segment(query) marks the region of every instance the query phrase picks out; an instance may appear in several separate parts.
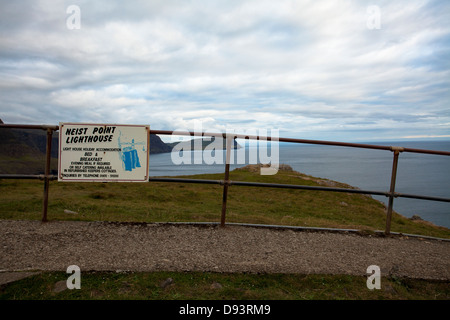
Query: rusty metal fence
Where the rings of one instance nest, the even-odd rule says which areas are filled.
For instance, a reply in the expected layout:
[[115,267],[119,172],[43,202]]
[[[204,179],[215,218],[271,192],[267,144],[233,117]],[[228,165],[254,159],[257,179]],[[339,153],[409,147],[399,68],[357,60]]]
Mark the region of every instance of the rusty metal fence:
[[[232,134],[222,133],[198,132],[173,131],[165,130],[150,130],[150,134],[165,135],[186,135],[198,137],[203,136],[222,137],[226,142],[226,156],[224,178],[223,180],[216,180],[154,177],[149,178],[149,182],[182,183],[218,184],[223,186],[223,191],[221,217],[220,225],[223,227],[226,223],[226,211],[228,190],[229,186],[240,186],[270,188],[282,188],[319,191],[377,195],[388,197],[388,203],[386,213],[386,220],[385,235],[391,234],[391,226],[394,198],[400,197],[426,200],[433,201],[450,202],[450,198],[446,198],[421,195],[399,193],[395,191],[398,162],[400,153],[405,152],[450,156],[450,152],[446,151],[430,150],[366,144],[288,138],[275,138],[268,136]],[[382,150],[393,152],[392,172],[389,191],[377,191],[343,188],[299,185],[233,181],[229,180],[231,146],[234,139],[240,139],[270,141],[334,146],[371,149]],[[41,175],[5,174],[0,174],[0,179],[39,179],[44,181],[44,189],[42,209],[42,221],[47,222],[48,195],[49,193],[49,181],[58,179],[58,176],[50,174],[51,149],[53,132],[59,130],[59,126],[51,125],[0,124],[0,128],[11,128],[44,130],[47,132],[45,173]]]

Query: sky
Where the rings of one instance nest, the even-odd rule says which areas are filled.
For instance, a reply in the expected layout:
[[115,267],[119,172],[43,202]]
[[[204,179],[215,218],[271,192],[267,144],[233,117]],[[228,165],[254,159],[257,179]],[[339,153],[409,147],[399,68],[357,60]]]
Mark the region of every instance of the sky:
[[201,130],[215,132],[236,131],[277,132],[282,137],[340,141],[371,141],[433,139],[450,140],[450,1],[414,1],[272,0],[172,1],[168,0],[128,1],[54,1],[0,1],[0,118],[6,123],[37,124],[56,124],[63,122],[134,124],[149,124],[154,130],[193,130],[201,124]]

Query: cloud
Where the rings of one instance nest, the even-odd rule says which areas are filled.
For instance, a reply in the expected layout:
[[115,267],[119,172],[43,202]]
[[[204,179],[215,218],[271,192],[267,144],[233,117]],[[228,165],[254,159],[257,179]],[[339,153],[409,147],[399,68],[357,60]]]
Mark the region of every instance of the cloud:
[[[347,140],[364,139],[383,138],[426,135],[446,138],[450,130],[450,65],[447,58],[450,52],[450,26],[446,15],[450,5],[442,1],[378,1],[381,28],[372,30],[367,27],[367,9],[371,2],[329,1],[247,1],[240,1],[142,1],[121,2],[117,1],[39,1],[5,2],[0,13],[0,115],[4,122],[55,123],[61,121],[149,123],[156,129],[192,126],[195,120],[203,120],[208,127],[220,129],[230,126],[237,128],[278,128],[287,136]],[[73,4],[79,5],[81,14],[81,29],[68,30],[66,8]]]
[[407,139],[413,139],[430,138],[450,138],[450,135],[417,135],[413,136],[405,136],[400,138]]

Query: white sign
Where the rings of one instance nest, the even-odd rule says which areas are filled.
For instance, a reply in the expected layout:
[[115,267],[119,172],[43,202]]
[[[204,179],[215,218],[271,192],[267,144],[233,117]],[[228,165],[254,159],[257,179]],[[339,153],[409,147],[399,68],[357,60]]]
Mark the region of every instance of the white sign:
[[150,126],[146,125],[89,124],[79,123],[59,123],[59,161],[58,166],[59,170],[58,181],[71,181],[75,182],[92,181],[106,182],[110,181],[125,182],[147,182],[149,175],[149,160]]

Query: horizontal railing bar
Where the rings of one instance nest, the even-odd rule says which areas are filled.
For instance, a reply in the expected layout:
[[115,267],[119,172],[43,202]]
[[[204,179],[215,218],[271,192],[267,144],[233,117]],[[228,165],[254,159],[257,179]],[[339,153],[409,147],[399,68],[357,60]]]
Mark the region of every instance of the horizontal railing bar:
[[[325,187],[316,186],[296,185],[284,184],[262,183],[255,182],[235,181],[228,181],[228,185],[233,186],[265,187],[295,189],[319,191],[338,192],[378,195],[387,197],[391,195],[389,192],[354,189],[343,188]],[[222,185],[226,182],[223,180],[211,180],[195,179],[173,178],[163,178],[151,177],[148,181],[159,182],[171,182],[188,183],[211,184],[218,184]],[[450,198],[443,198],[439,197],[415,195],[411,194],[394,193],[394,197],[401,197],[435,201],[450,202]]]
[[322,191],[343,192],[347,193],[368,194],[389,196],[389,192],[375,191],[364,190],[356,189],[340,188],[330,187],[312,186],[300,185],[280,184],[266,183],[246,182],[242,181],[230,181],[230,185],[237,186],[263,187],[279,188],[298,189],[305,190]]
[[[383,146],[363,144],[351,143],[338,142],[317,140],[297,139],[291,138],[273,138],[269,136],[250,135],[246,135],[233,133],[228,134],[238,139],[259,140],[271,141],[273,140],[281,142],[303,143],[310,144],[320,144],[327,145],[344,146],[365,148],[369,148],[387,150],[391,150],[391,146]],[[151,133],[155,134],[166,135],[178,135],[201,136],[222,136],[222,138],[226,138],[228,133],[214,133],[208,132],[198,133],[190,131],[181,131],[159,130],[151,130]]]
[[[38,175],[24,174],[0,174],[0,179],[38,179],[42,180],[46,178],[46,176],[47,175],[42,174]],[[56,180],[59,178],[55,175],[48,175],[47,178],[50,180]]]
[[0,179],[43,179],[43,175],[37,175],[13,174],[1,174],[0,177]]
[[[354,189],[329,187],[311,186],[300,185],[280,184],[264,183],[237,181],[229,181],[228,184],[231,185],[241,186],[260,187],[285,188],[318,191],[341,192],[363,194],[379,195],[388,197],[391,194],[388,192]],[[192,183],[205,184],[215,184],[222,185],[226,182],[222,180],[192,179],[178,178],[166,178],[150,177],[148,181],[159,182]],[[412,198],[416,199],[446,202],[450,202],[450,198],[445,198],[439,197],[418,195],[412,194],[394,193],[394,197]],[[0,174],[0,179],[34,179],[43,180],[46,175],[6,174]],[[49,175],[48,180],[56,180],[59,178],[55,175]]]
[[446,202],[450,202],[450,199],[448,198],[437,197],[431,196],[426,196],[411,194],[406,194],[394,192],[394,197],[412,198],[417,199],[426,200],[437,201]]
[[[247,135],[230,133],[234,138],[241,139],[258,140],[286,142],[294,143],[311,144],[336,146],[360,148],[383,150],[392,151],[396,149],[402,152],[418,153],[442,155],[450,156],[450,151],[444,151],[409,148],[400,148],[391,146],[353,143],[318,140],[300,139],[290,138],[273,138],[269,136]],[[226,139],[228,133],[197,132],[187,131],[157,130],[152,130],[151,128],[150,133],[164,135],[177,135],[200,136],[221,136]],[[59,125],[37,125],[15,124],[0,124],[0,127],[12,128],[35,129],[41,129],[45,130],[50,129],[55,130],[59,130]]]
[[3,127],[10,128],[29,129],[40,129],[45,130],[49,129],[57,131],[58,129],[59,131],[59,126],[57,125],[35,125],[17,124],[0,124],[0,128]]
[[[335,146],[350,147],[372,149],[393,151],[397,149],[402,152],[419,153],[442,155],[450,156],[450,152],[446,151],[431,150],[421,149],[396,147],[390,146],[355,143],[337,142],[333,141],[315,140],[304,139],[286,138],[281,137],[279,138],[273,138],[269,136],[247,135],[231,133],[229,134],[237,139],[258,140],[265,140],[269,141],[273,140],[283,142],[309,144],[328,145]],[[152,134],[167,135],[177,135],[200,136],[222,136],[222,138],[227,138],[227,133],[216,133],[206,132],[198,133],[190,131],[181,131],[159,130],[150,130]]]
[[418,153],[428,154],[445,155],[449,156],[450,154],[450,152],[446,151],[428,150],[424,149],[408,148],[403,148],[403,152]]
[[187,183],[191,183],[210,184],[216,184],[223,185],[225,181],[221,180],[217,180],[197,179],[193,179],[173,178],[165,178],[151,177],[150,176],[149,181],[156,182],[172,182]]

